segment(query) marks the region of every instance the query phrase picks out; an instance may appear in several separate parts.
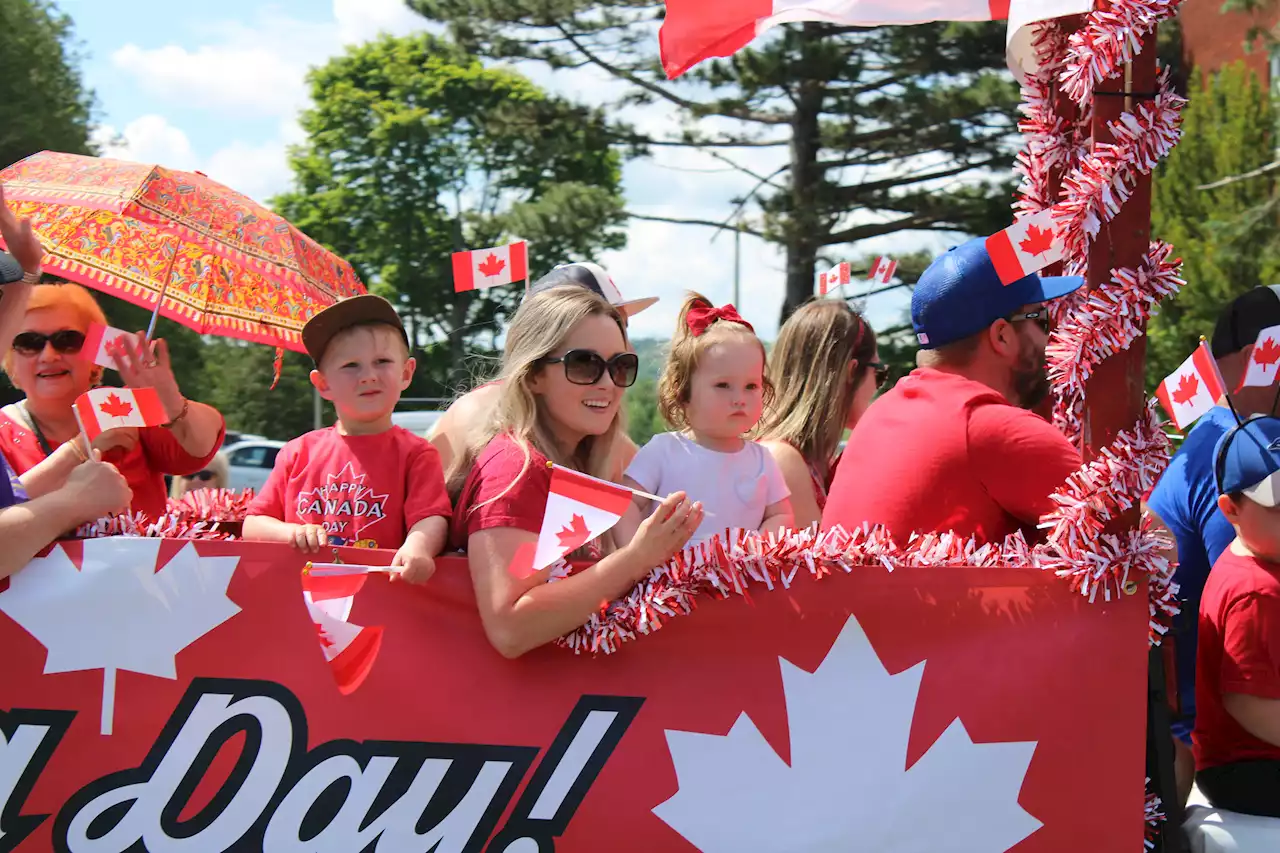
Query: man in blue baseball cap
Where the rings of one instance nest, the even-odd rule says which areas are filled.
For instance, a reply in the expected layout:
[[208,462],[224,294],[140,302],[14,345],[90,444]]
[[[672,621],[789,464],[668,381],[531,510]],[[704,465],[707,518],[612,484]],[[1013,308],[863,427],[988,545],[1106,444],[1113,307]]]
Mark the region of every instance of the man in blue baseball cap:
[[1216,561],[1206,583],[1200,603],[1194,741],[1196,780],[1200,789],[1215,807],[1238,813],[1280,817],[1280,419],[1256,416],[1230,430],[1216,445],[1214,466],[1219,508],[1235,530],[1235,538]]
[[872,404],[853,432],[839,464],[823,517],[823,527],[884,524],[898,542],[905,543],[912,532],[947,531],[995,543],[1020,530],[1035,539],[1038,518],[1054,507],[1048,498],[1082,462],[1079,452],[1051,424],[1029,410],[1048,395],[1045,354],[1049,325],[1046,303],[1075,291],[1084,281],[1079,278],[1047,278],[1032,274],[1004,286],[981,237],[956,247],[936,259],[920,278],[912,297],[912,324],[921,347],[917,369]]

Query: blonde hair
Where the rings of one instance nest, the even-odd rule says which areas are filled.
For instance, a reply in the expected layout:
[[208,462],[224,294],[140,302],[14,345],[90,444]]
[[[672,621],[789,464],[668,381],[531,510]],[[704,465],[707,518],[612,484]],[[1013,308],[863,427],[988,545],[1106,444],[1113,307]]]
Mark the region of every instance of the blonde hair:
[[[95,322],[106,326],[105,314],[93,296],[86,288],[74,283],[40,284],[33,288],[29,298],[26,313],[63,307],[70,309],[77,317],[81,325],[80,331],[87,331],[90,325]],[[14,385],[19,388],[14,369],[15,352],[11,349],[4,354],[3,365],[4,371]],[[97,375],[100,376],[101,368],[97,368]]]
[[[674,429],[685,429],[688,425],[685,408],[689,401],[692,378],[705,351],[712,345],[735,338],[749,338],[760,347],[762,359],[766,357],[764,346],[751,328],[742,324],[720,320],[713,321],[701,335],[695,335],[688,325],[687,317],[691,309],[697,306],[714,307],[704,296],[690,292],[682,306],[667,358],[658,383],[657,396],[659,411],[666,423]],[[766,369],[762,371],[764,406],[769,407],[775,394]]]
[[[219,451],[204,469],[212,472],[214,476],[210,487],[217,489],[227,488],[229,477],[229,462],[225,453]],[[189,486],[190,482],[188,478],[180,476],[174,476],[172,480],[169,498],[178,499],[182,497],[190,490]]]
[[525,454],[524,465],[515,480],[497,496],[473,507],[472,511],[504,496],[525,475],[531,460],[529,446],[535,448],[550,461],[602,479],[611,479],[610,458],[614,442],[624,429],[621,408],[605,434],[586,437],[569,456],[562,452],[550,433],[539,398],[531,391],[529,380],[545,366],[538,362],[563,346],[565,340],[580,322],[591,316],[607,316],[616,323],[628,348],[624,325],[616,309],[596,293],[576,285],[556,286],[526,299],[516,313],[508,329],[499,376],[501,391],[484,427],[466,439],[467,445],[452,462],[447,478],[450,496],[456,500],[476,459],[487,444],[498,434],[509,434]]
[[[777,394],[774,406],[765,415],[757,432],[759,439],[783,441],[795,447],[810,465],[819,468],[830,463],[841,437],[858,388],[867,378],[866,366],[875,355],[876,337],[869,324],[842,300],[822,299],[808,302],[797,309],[782,327],[769,359],[770,373],[777,377]],[[848,365],[856,359],[859,367],[850,383],[847,372]]]

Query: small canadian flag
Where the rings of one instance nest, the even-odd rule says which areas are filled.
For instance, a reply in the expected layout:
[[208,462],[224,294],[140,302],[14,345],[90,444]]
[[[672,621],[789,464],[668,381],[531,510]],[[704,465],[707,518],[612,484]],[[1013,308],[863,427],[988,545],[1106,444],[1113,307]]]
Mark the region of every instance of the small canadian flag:
[[382,626],[362,627],[349,621],[355,595],[361,590],[368,578],[368,567],[352,566],[349,574],[313,574],[308,570],[302,574],[303,598],[316,631],[323,656],[330,666],[339,691],[345,695],[354,692],[369,674],[380,650],[384,630]]
[[1225,392],[1225,386],[1212,355],[1206,343],[1202,341],[1196,349],[1177,370],[1165,378],[1157,390],[1157,397],[1179,431],[1183,431],[1197,419],[1214,407]]
[[836,266],[824,273],[819,274],[819,289],[820,295],[826,295],[833,287],[849,284],[851,276],[851,268],[849,262],[841,262]]
[[122,336],[131,337],[129,332],[92,321],[86,334],[85,342],[80,352],[80,357],[91,361],[99,366],[119,370],[116,358],[108,353],[108,346],[112,344]]
[[104,387],[90,390],[75,400],[74,409],[79,424],[90,442],[107,430],[125,427],[148,427],[161,426],[168,422],[167,415],[156,391],[152,388],[122,388]]
[[633,493],[630,489],[553,464],[550,488],[533,563],[534,571],[543,569],[612,528],[621,518],[633,499]]
[[987,238],[985,245],[1002,284],[1008,286],[1063,259],[1065,255],[1065,246],[1055,228],[1051,208],[1020,218],[1010,227],[999,233]]
[[885,284],[890,284],[896,271],[897,261],[887,256],[883,256],[875,259],[869,275],[869,280],[876,281]]
[[527,241],[519,241],[502,246],[458,252],[452,255],[455,292],[463,292],[505,285],[527,279]]
[[1246,371],[1236,390],[1249,386],[1269,386],[1275,383],[1277,378],[1277,366],[1280,362],[1280,325],[1263,329],[1259,334],[1253,347]]

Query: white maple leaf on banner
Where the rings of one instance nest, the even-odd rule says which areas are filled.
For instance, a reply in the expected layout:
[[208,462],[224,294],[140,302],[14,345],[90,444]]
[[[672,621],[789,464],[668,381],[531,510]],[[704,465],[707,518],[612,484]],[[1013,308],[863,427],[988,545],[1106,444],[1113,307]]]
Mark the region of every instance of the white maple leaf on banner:
[[156,568],[160,539],[112,537],[84,540],[82,566],[79,571],[60,545],[46,557],[36,559],[10,578],[9,589],[0,594],[0,609],[42,643],[47,649],[45,674],[104,669],[101,732],[112,733],[116,671],[122,670],[176,679],[176,654],[241,610],[225,593],[239,559],[234,557],[200,557],[193,544],[187,544],[157,573]]
[[667,741],[680,785],[676,794],[652,811],[703,853],[858,850],[882,853],[996,853],[1009,849],[1036,831],[1042,824],[1022,809],[1017,800],[1036,742],[974,744],[957,718],[915,764],[906,769],[907,746],[925,662],[894,676],[885,670],[857,621],[851,616],[820,666],[811,674],[780,658],[791,742],[791,765],[781,759],[744,712],[725,736],[668,730]]

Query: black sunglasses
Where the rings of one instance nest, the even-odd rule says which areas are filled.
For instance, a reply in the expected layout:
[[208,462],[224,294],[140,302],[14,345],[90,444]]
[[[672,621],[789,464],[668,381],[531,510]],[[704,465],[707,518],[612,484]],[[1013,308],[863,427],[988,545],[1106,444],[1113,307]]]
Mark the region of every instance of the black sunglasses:
[[198,480],[202,482],[207,482],[212,480],[216,476],[214,472],[206,470],[201,471],[194,474],[183,475],[185,480]]
[[31,356],[37,355],[42,352],[47,344],[51,344],[55,351],[62,354],[80,353],[85,341],[85,334],[76,330],[64,329],[49,335],[37,332],[24,332],[15,336],[12,343],[13,349],[24,355]]
[[883,389],[888,382],[890,371],[890,366],[878,362],[867,362],[866,367],[874,371],[874,377],[877,389]]
[[537,360],[538,365],[563,363],[566,378],[569,382],[580,385],[593,385],[600,381],[607,370],[614,384],[619,387],[630,387],[637,380],[639,359],[635,353],[626,352],[617,354],[606,361],[597,351],[576,349],[567,352],[561,357],[545,357]]
[[1010,322],[1029,321],[1033,321],[1048,335],[1051,330],[1051,321],[1047,310],[1041,308],[1041,310],[1019,314],[1013,314],[1006,318]]

